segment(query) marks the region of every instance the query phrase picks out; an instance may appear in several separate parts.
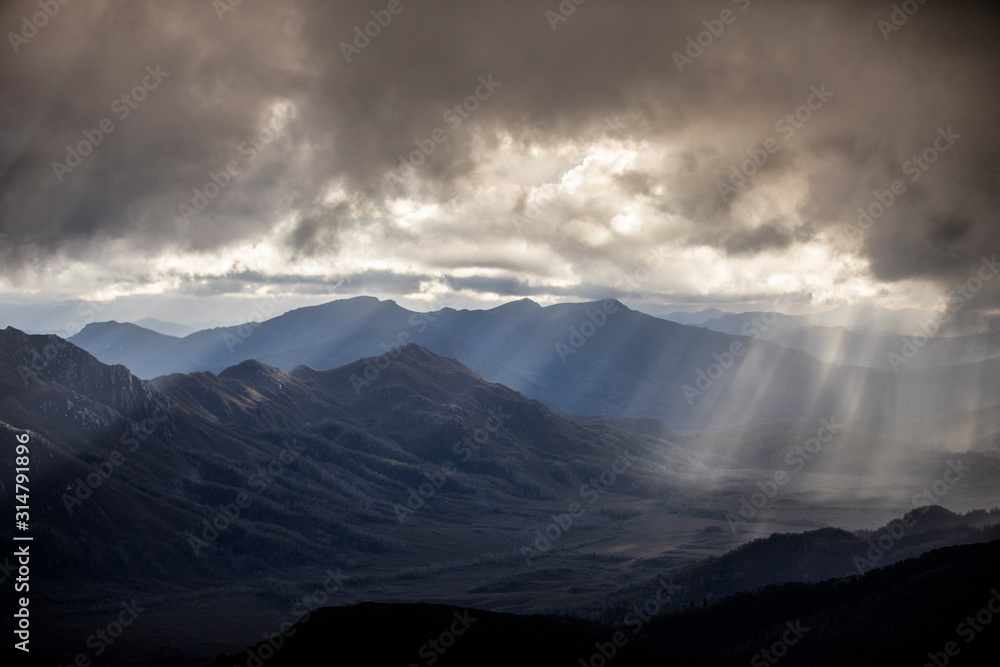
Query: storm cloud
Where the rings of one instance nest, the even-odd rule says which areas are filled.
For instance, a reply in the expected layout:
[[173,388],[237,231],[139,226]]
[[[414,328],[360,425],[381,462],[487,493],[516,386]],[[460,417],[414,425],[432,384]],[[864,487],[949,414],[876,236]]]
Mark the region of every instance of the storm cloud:
[[[669,259],[641,289],[646,298],[672,294],[744,294],[809,293],[827,302],[893,293],[898,304],[932,305],[996,251],[1000,220],[1000,135],[996,131],[999,14],[993,3],[931,1],[895,3],[742,0],[705,3],[646,1],[455,2],[420,0],[349,2],[124,1],[49,3],[7,2],[0,13],[5,40],[0,79],[0,259],[5,292],[87,299],[132,295],[140,284],[150,294],[239,294],[274,277],[298,273],[314,284],[380,286],[385,294],[413,298],[456,289],[483,303],[516,296],[607,296],[654,248]],[[970,312],[997,309],[1000,289],[990,282],[970,304]],[[104,273],[137,274],[109,292]]]

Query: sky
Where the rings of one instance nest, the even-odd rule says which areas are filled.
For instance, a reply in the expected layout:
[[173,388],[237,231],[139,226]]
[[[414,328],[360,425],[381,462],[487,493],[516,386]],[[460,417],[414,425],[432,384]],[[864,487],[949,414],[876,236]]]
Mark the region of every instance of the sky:
[[[1000,23],[995,3],[718,0],[709,2],[619,1],[380,0],[361,2],[14,0],[0,10],[0,316],[16,324],[58,307],[98,313],[97,319],[137,320],[147,316],[180,323],[246,321],[262,302],[281,309],[361,295],[390,299],[415,310],[490,307],[525,296],[543,304],[614,297],[643,310],[787,310],[780,303],[818,311],[847,303],[961,310],[955,320],[973,328],[994,325],[1000,302],[1000,282],[988,270],[1000,238],[1000,139],[996,82]],[[959,308],[949,295],[961,286],[968,291]]]

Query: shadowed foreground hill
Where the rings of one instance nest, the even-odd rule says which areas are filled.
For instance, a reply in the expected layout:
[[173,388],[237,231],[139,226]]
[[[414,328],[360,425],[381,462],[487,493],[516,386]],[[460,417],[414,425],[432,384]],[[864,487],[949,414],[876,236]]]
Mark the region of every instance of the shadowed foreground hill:
[[[483,506],[521,508],[527,518],[544,512],[529,501],[568,497],[626,450],[648,465],[624,475],[619,488],[643,493],[667,488],[673,474],[698,469],[685,453],[664,440],[598,424],[578,424],[499,384],[487,382],[461,364],[411,344],[400,349],[370,386],[358,387],[351,378],[363,376],[372,359],[325,372],[299,366],[292,374],[249,360],[218,373],[175,374],[143,382],[122,366],[106,366],[79,348],[54,336],[30,336],[9,328],[0,332],[0,422],[4,433],[30,432],[34,447],[35,474],[40,491],[34,499],[46,538],[47,562],[64,567],[53,576],[83,575],[118,581],[130,578],[246,575],[262,567],[340,563],[378,553],[415,549],[411,534],[443,517],[450,526],[460,516],[480,517]],[[207,522],[242,495],[245,507],[216,543]],[[418,486],[436,483],[419,509],[405,506]],[[413,517],[401,526],[400,508]],[[200,558],[210,548],[214,558]]]
[[[939,664],[992,665],[1000,651],[1000,615],[988,609],[1000,610],[1000,578],[995,565],[1000,555],[1000,540],[989,543],[941,549],[860,577],[809,584],[783,584],[733,596],[712,606],[656,616],[643,623],[634,612],[618,628],[565,617],[518,616],[434,605],[366,605],[321,609],[301,619],[276,651],[263,642],[238,655],[218,659],[208,667],[250,664],[254,657],[267,657],[268,667],[300,667],[335,664],[476,666],[526,665],[543,667],[609,664],[599,653],[614,654],[613,665],[769,665],[838,666],[923,665],[934,656]],[[655,598],[637,599],[635,605],[645,605]]]
[[[835,528],[827,528],[801,533],[777,533],[751,541],[721,556],[708,558],[694,563],[671,575],[671,582],[684,591],[670,608],[683,607],[687,604],[717,601],[737,592],[756,590],[768,586],[790,582],[817,583],[828,580],[846,578],[920,556],[935,549],[974,543],[985,543],[1000,539],[1000,510],[975,511],[961,516],[939,506],[925,506],[874,530],[851,532]],[[610,623],[625,616],[634,604],[635,599],[647,599],[655,594],[659,582],[651,580],[619,590],[606,597],[598,614],[588,615]],[[668,559],[650,559],[641,565],[650,572],[670,567]],[[884,545],[893,537],[887,549],[878,548],[875,541],[882,539]]]
[[[124,596],[142,596],[143,623],[114,646],[118,654],[144,655],[146,647],[170,646],[179,625],[200,634],[167,664],[180,665],[196,650],[198,663],[213,655],[198,642],[220,641],[228,651],[259,635],[270,621],[239,616],[248,606],[240,596],[268,595],[271,614],[287,614],[287,599],[297,587],[312,590],[317,572],[344,567],[363,587],[408,568],[489,567],[486,563],[519,563],[524,531],[537,525],[627,452],[637,462],[615,478],[614,494],[624,500],[661,497],[700,467],[669,441],[604,424],[580,424],[501,385],[487,382],[457,362],[408,344],[379,369],[378,383],[356,389],[350,377],[376,362],[364,359],[343,369],[289,373],[249,360],[216,374],[203,372],[140,381],[123,366],[106,366],[75,346],[54,336],[31,336],[10,328],[0,331],[0,440],[12,444],[19,433],[29,435],[32,463],[33,574],[48,584],[32,591],[35,612],[47,619],[36,635],[39,643],[69,659],[87,649],[84,640]],[[238,618],[229,628],[205,625],[221,613],[185,601],[188,590],[223,609],[222,615]],[[13,456],[1,462],[0,491],[12,507]],[[10,539],[13,522],[0,525],[0,538]],[[359,592],[344,592],[343,601],[366,599]]]

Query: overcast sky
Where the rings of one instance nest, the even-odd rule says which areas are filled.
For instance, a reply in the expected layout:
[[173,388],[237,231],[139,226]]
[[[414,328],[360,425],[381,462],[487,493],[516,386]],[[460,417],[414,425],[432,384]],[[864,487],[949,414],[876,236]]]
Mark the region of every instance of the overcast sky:
[[[615,296],[632,305],[770,309],[778,296],[801,297],[812,308],[873,301],[890,307],[939,307],[948,291],[974,277],[1000,238],[999,38],[996,3],[891,2],[589,0],[576,7],[571,1],[6,1],[0,10],[0,301],[21,304],[102,303],[117,319],[240,320],[253,302],[276,294],[284,307],[368,294],[422,310],[448,303],[480,308],[527,296],[543,304]],[[968,300],[963,317],[980,322],[1000,305],[1000,280],[989,281]],[[858,207],[876,214],[858,228]]]

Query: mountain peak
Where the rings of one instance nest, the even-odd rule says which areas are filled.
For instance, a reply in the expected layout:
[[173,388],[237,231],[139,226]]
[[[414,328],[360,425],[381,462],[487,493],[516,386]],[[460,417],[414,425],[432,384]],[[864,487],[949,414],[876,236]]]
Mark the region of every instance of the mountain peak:
[[164,334],[136,323],[128,322],[120,322],[113,320],[98,322],[92,322],[87,324],[73,336],[67,339],[75,343],[78,340],[86,341],[101,336],[142,336],[151,340],[177,337],[168,334]]
[[0,332],[0,387],[17,387],[20,393],[36,381],[45,384],[57,385],[114,409],[126,417],[144,413],[145,407],[157,403],[149,385],[133,375],[125,365],[105,365],[81,348],[55,335],[30,335],[11,327]]
[[228,380],[244,380],[262,377],[262,376],[273,377],[284,372],[253,359],[249,359],[233,366],[228,367],[220,373],[218,377]]
[[445,360],[446,358],[432,352],[427,348],[412,342],[408,342],[398,348],[399,352],[399,358],[404,358],[426,362],[432,362],[436,360]]
[[567,304],[570,305],[575,305],[578,307],[582,306],[590,308],[596,308],[605,310],[605,312],[616,312],[619,310],[631,310],[623,303],[616,298],[607,297],[587,302],[582,302],[578,304]]
[[[608,308],[615,310],[620,309],[629,310],[629,308],[623,303],[617,299],[613,298],[604,298],[606,299],[601,299],[593,303],[601,304],[603,306],[608,305]],[[612,306],[608,304],[615,304]]]
[[348,298],[335,300],[311,306],[305,306],[288,311],[285,315],[298,315],[322,313],[336,313],[346,315],[369,312],[373,309],[399,307],[394,300],[382,300],[373,296],[357,296]]
[[512,301],[490,309],[490,312],[501,313],[514,312],[516,313],[540,311],[542,307],[536,302],[528,298],[523,298],[518,300]]
[[371,358],[362,361],[372,360],[378,365],[384,365],[383,358],[387,358],[393,363],[402,363],[409,367],[423,370],[428,368],[458,370],[473,376],[479,377],[475,373],[456,360],[436,354],[427,348],[413,342],[409,342],[379,357]]
[[[329,370],[315,370],[300,366],[291,374],[295,378],[312,380],[339,393],[342,400],[346,402],[366,401],[378,395],[378,391],[394,385],[408,388],[413,393],[445,403],[453,403],[456,396],[469,394],[475,387],[486,388],[500,387],[484,379],[457,360],[438,355],[424,347],[414,343],[408,343],[376,356],[362,358],[348,365]],[[366,391],[371,386],[374,391]]]
[[961,516],[942,506],[938,505],[926,505],[915,509],[904,515],[904,519],[906,519],[923,522],[925,526],[950,522],[961,519]]

